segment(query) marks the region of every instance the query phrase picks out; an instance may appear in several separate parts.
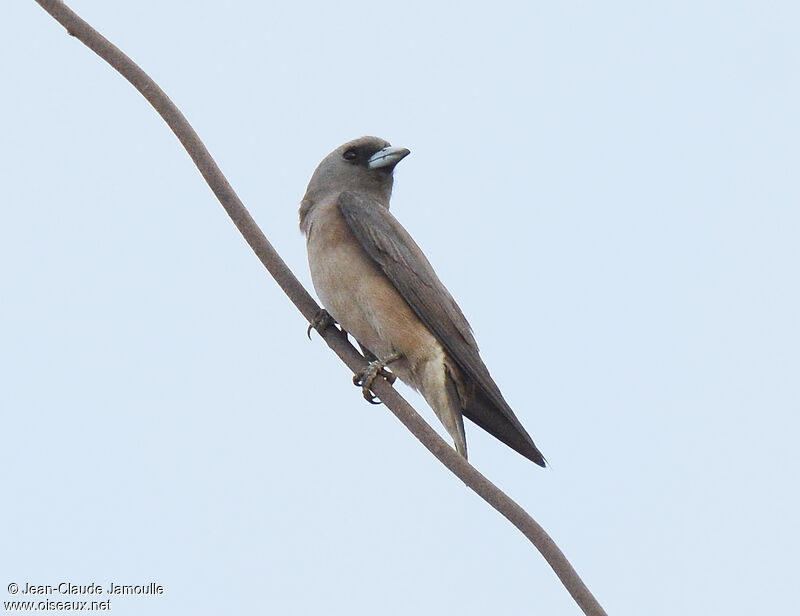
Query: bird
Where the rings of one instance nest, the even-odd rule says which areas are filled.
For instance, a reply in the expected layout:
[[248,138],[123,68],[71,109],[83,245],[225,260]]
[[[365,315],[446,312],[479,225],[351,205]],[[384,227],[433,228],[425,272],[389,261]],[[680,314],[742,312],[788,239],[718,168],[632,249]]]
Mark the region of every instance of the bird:
[[353,379],[370,402],[375,400],[369,389],[378,374],[394,381],[394,376],[421,393],[453,440],[457,452],[467,459],[464,416],[537,465],[544,467],[547,462],[502,395],[481,358],[470,324],[415,241],[389,210],[395,166],[411,152],[377,137],[365,136],[341,145],[324,158],[314,171],[299,208],[300,228],[305,236],[312,283],[325,311],[310,325],[326,327],[332,319],[359,343],[370,365]]

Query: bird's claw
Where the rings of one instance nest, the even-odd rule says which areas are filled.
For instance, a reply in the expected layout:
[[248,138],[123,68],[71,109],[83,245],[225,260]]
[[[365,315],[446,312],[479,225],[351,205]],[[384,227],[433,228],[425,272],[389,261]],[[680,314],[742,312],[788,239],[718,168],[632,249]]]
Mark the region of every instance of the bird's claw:
[[335,321],[327,311],[323,308],[318,311],[310,323],[307,329],[307,335],[310,340],[311,338],[311,330],[314,329],[321,334],[329,327],[335,323]]
[[385,366],[392,361],[399,358],[399,355],[394,355],[385,362],[378,359],[369,362],[368,366],[363,370],[357,373],[353,378],[354,385],[361,387],[364,398],[371,404],[380,404],[380,400],[372,393],[371,386],[378,375],[382,376],[389,384],[393,384],[396,379],[396,375],[387,370]]

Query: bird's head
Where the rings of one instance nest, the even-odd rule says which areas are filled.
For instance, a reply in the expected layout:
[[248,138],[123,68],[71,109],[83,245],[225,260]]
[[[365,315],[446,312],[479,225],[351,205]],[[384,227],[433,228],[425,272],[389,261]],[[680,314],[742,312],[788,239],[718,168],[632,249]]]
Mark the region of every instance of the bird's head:
[[301,208],[301,216],[312,208],[317,202],[345,191],[357,192],[368,195],[388,207],[393,183],[393,173],[395,166],[411,151],[401,147],[392,147],[390,143],[377,137],[367,136],[349,142],[337,148],[322,160],[316,169],[309,183]]

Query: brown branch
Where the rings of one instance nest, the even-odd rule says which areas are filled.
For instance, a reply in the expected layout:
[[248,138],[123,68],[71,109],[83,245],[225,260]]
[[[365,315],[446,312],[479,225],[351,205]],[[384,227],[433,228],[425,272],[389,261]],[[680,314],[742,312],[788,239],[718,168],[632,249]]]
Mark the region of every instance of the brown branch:
[[[66,28],[69,34],[77,38],[112,66],[136,88],[159,113],[183,145],[229,216],[263,264],[307,320],[311,323],[320,308],[287,267],[255,222],[193,129],[178,108],[150,77],[120,50],[96,31],[59,0],[36,0],[50,15]],[[524,510],[452,449],[385,380],[377,379],[372,390],[426,448],[469,487],[496,509],[524,534],[540,552],[577,603],[587,616],[602,616],[606,614],[553,540]],[[331,326],[321,333],[325,341],[354,373],[366,367],[366,361],[339,330]]]

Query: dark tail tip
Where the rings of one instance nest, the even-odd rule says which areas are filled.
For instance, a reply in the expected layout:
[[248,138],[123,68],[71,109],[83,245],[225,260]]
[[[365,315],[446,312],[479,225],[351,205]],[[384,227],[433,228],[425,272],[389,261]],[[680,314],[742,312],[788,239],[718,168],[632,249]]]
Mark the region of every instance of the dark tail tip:
[[547,466],[547,461],[538,449],[534,446],[533,446],[525,451],[519,451],[522,455],[536,464],[541,467],[546,468]]

